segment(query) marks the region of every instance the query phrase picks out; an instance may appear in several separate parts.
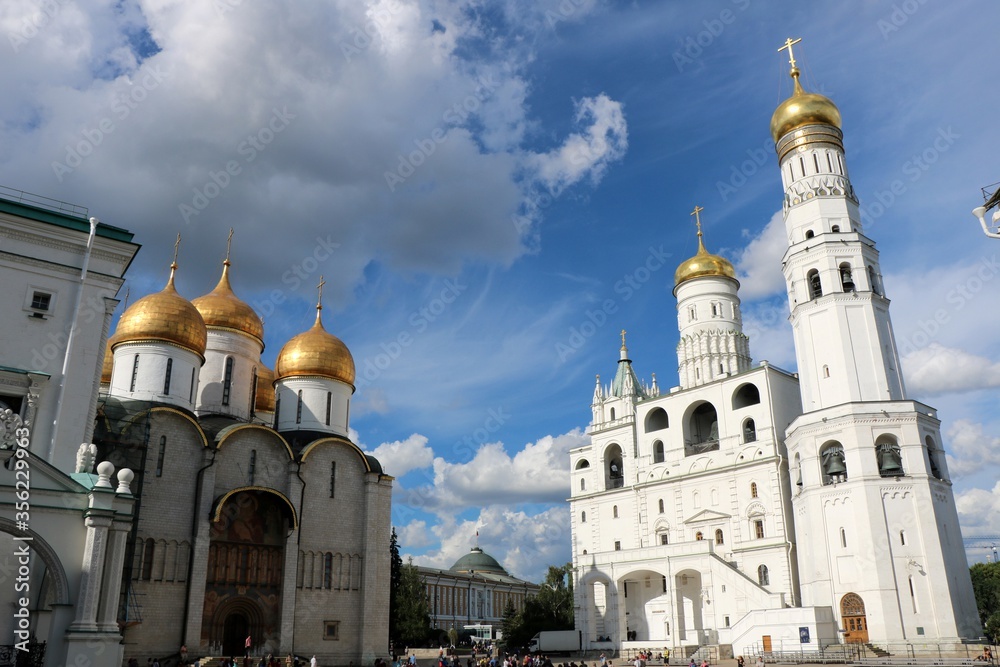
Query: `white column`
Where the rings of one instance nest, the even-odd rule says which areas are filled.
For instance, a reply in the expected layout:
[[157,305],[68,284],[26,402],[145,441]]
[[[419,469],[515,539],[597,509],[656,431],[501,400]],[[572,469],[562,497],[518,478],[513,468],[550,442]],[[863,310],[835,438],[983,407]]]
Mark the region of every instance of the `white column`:
[[97,616],[100,600],[101,587],[109,529],[112,523],[112,516],[105,514],[95,514],[91,509],[86,517],[87,535],[83,558],[80,588],[76,606],[76,618],[70,627],[70,631],[98,631]]
[[123,569],[128,536],[131,525],[130,521],[114,520],[111,526],[104,573],[107,580],[102,588],[97,624],[100,631],[113,632],[119,632],[117,620],[118,601],[121,590]]
[[[200,493],[195,506],[194,514],[196,522],[192,544],[193,556],[187,582],[188,594],[187,624],[184,630],[184,643],[191,651],[197,646],[199,651],[207,650],[207,644],[203,644],[201,632],[204,613],[204,605],[211,527],[208,517],[215,493],[215,469],[213,465],[204,469],[201,481]],[[215,450],[206,448],[203,452],[203,466],[213,461]]]

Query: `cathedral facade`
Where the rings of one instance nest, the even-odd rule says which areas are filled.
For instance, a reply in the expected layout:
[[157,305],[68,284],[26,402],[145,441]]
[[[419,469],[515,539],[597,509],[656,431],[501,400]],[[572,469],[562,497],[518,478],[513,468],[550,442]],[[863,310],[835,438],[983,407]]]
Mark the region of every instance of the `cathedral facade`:
[[829,98],[804,91],[792,60],[793,95],[777,108],[770,123],[784,188],[783,211],[788,244],[783,261],[798,368],[795,375],[750,359],[750,342],[743,332],[736,273],[730,261],[706,251],[699,223],[697,254],[677,267],[674,292],[677,301],[679,386],[665,392],[637,380],[624,339],[613,383],[594,387],[590,444],[571,451],[573,560],[576,571],[576,621],[590,647],[693,647],[715,645],[739,652],[814,649],[838,643],[956,643],[981,633],[935,409],[906,398],[875,242],[865,235],[845,159],[839,110]]
[[388,650],[390,504],[392,481],[375,458],[365,454],[349,437],[350,400],[354,390],[354,362],[344,342],[324,329],[319,302],[313,326],[284,344],[273,371],[260,362],[265,339],[261,319],[230,288],[228,257],[216,288],[189,302],[175,288],[176,263],[165,288],[128,306],[107,344],[94,437],[99,459],[136,470],[137,523],[128,546],[120,611],[126,648],[147,655],[173,655],[185,644],[190,655],[315,655],[324,665],[368,661]]

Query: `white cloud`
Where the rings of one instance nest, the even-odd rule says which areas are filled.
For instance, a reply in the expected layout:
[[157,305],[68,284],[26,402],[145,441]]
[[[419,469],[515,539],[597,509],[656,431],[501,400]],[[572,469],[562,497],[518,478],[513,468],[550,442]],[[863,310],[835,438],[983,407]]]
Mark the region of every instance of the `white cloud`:
[[1000,363],[981,356],[975,355],[963,350],[932,343],[924,348],[913,351],[901,360],[907,389],[917,395],[932,395],[950,392],[962,392],[1000,386]]
[[990,490],[979,488],[972,488],[956,493],[955,499],[961,525],[964,533],[969,535],[1000,534],[1000,481]]
[[378,459],[386,473],[398,478],[403,476],[413,470],[425,468],[431,465],[433,461],[433,451],[427,444],[428,440],[425,436],[418,434],[413,434],[405,440],[390,442],[381,444],[370,453]]
[[757,236],[753,237],[736,259],[736,266],[740,282],[740,298],[748,301],[786,293],[786,284],[781,269],[781,260],[788,246],[788,240],[783,219],[783,211],[777,211]]
[[535,154],[529,158],[528,163],[535,171],[540,181],[552,192],[557,194],[587,177],[595,184],[599,182],[609,164],[623,157],[628,146],[627,127],[622,105],[602,93],[595,97],[584,98],[576,104],[576,124],[585,125],[580,133],[574,133],[567,137],[561,146],[543,154]]
[[435,543],[435,537],[425,521],[421,520],[415,520],[407,524],[397,528],[397,536],[401,554],[404,550],[425,548]]
[[[457,520],[452,517],[444,517],[440,523],[430,529],[440,541],[440,548],[414,557],[414,564],[446,570],[477,544],[488,554],[492,556],[512,575],[535,583],[543,581],[548,565],[562,565],[571,559],[570,520],[568,506],[561,506],[549,508],[536,514],[512,510],[502,506],[494,505],[483,508],[475,520]],[[480,534],[476,538],[477,527]]]
[[947,443],[946,447],[948,468],[952,477],[960,477],[976,473],[988,466],[1000,466],[1000,436],[987,434],[982,424],[966,420],[956,420],[945,433]]
[[794,371],[797,366],[792,330],[788,323],[788,306],[783,294],[782,296],[747,304],[743,308],[743,331],[750,339],[750,351],[755,363],[764,360],[785,370]]

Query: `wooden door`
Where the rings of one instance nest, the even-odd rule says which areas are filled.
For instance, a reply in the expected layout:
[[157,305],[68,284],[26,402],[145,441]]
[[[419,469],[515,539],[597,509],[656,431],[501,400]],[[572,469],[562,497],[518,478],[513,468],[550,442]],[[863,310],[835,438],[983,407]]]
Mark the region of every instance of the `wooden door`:
[[766,635],[762,637],[763,649],[764,652],[772,652],[772,640],[770,635]]
[[869,641],[865,608],[863,601],[857,594],[849,593],[842,598],[841,605],[841,612],[845,636],[844,643],[865,643]]

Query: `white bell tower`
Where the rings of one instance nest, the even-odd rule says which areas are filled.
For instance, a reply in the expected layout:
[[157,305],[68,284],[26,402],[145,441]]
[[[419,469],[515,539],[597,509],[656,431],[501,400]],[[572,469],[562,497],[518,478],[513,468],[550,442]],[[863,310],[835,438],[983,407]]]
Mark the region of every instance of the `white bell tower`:
[[829,98],[802,90],[790,40],[780,49],[789,51],[794,93],[775,110],[771,123],[784,189],[783,211],[789,246],[782,261],[788,292],[804,414],[789,424],[786,441],[792,473],[792,497],[803,606],[831,606],[847,641],[883,643],[893,641],[943,642],[979,636],[980,629],[935,409],[907,399],[874,242],[863,234],[856,196],[848,176],[839,111]]

